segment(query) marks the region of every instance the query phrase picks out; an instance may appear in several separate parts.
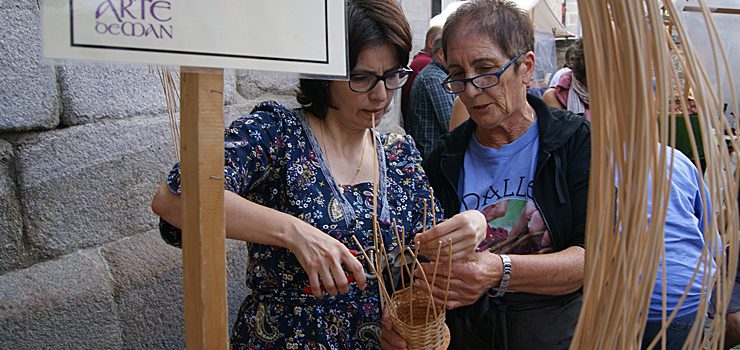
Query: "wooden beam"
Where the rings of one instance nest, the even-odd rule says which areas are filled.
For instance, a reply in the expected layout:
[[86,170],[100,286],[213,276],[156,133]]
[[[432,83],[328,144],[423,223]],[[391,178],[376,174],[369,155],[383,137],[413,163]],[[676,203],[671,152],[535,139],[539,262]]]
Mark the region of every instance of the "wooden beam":
[[187,349],[228,349],[228,344],[225,257],[224,198],[223,79],[223,69],[181,68],[181,75],[181,179],[183,202],[183,269],[185,325],[185,344]]
[[[712,7],[708,7],[709,12],[719,14],[729,14],[740,15],[740,9],[732,8]],[[702,12],[701,7],[697,6],[685,6],[683,10],[683,11],[690,12]]]

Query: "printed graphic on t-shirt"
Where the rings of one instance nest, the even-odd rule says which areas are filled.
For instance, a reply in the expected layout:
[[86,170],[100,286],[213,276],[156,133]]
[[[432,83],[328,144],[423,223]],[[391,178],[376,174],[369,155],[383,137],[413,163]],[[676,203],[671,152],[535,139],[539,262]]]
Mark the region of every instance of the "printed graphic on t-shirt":
[[505,199],[484,208],[481,211],[485,216],[488,223],[487,236],[479,246],[478,251],[489,250],[494,253],[509,254],[540,254],[552,251],[551,239],[543,218],[533,202],[523,199]]
[[503,199],[516,198],[522,198],[533,199],[533,182],[527,180],[526,176],[520,176],[514,179],[504,178],[499,186],[490,186],[479,193],[474,192],[466,193],[462,198],[462,207],[461,211],[468,210],[480,210],[491,203],[495,203]]

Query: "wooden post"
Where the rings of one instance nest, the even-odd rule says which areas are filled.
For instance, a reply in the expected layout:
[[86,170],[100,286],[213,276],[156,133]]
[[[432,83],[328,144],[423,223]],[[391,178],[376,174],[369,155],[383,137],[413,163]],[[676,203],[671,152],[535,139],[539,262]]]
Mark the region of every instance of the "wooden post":
[[185,344],[187,349],[228,349],[225,255],[224,201],[223,75],[223,69],[183,68],[181,70],[181,166],[182,172],[181,179],[183,202],[183,269],[185,325]]

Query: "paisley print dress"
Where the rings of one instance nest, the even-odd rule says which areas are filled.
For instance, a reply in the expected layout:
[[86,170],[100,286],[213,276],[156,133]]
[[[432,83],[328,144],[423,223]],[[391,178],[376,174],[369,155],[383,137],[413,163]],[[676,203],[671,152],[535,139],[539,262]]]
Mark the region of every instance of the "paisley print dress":
[[[235,121],[225,130],[225,188],[251,201],[297,217],[340,241],[350,249],[359,249],[351,238],[354,234],[365,248],[372,246],[373,184],[338,185],[332,177],[327,163],[302,111],[288,109],[274,102],[264,102],[257,106],[250,114]],[[307,276],[294,255],[287,249],[269,245],[247,243],[249,254],[246,283],[251,292],[243,302],[232,330],[231,339],[232,349],[379,349],[381,308],[377,281],[370,278],[364,292],[352,284],[349,293],[320,299],[302,291],[309,284]],[[378,217],[380,232],[388,251],[395,249],[397,244],[392,226],[394,220],[405,232],[404,240],[408,243],[415,234],[421,231],[424,220],[424,200],[430,197],[428,182],[421,166],[421,158],[410,137],[393,134],[376,134],[379,177],[378,200]],[[168,179],[170,189],[177,193],[180,189],[179,165],[175,165]],[[431,224],[431,210],[427,210],[427,224]]]

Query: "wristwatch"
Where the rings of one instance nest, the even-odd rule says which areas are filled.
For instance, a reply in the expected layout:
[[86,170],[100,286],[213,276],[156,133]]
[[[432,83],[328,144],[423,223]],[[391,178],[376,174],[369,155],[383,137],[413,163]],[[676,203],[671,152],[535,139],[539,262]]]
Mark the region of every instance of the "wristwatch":
[[512,266],[511,264],[511,260],[509,256],[505,254],[498,254],[502,260],[503,272],[499,287],[497,288],[496,293],[491,297],[501,297],[506,293],[511,275]]

